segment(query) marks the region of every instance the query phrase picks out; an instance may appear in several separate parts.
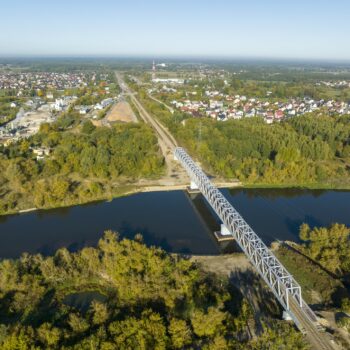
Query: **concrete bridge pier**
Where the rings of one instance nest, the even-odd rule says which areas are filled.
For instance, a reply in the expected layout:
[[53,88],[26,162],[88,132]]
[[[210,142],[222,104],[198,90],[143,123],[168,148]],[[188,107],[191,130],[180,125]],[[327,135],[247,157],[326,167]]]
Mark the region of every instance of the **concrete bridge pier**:
[[215,231],[214,234],[216,238],[219,242],[235,240],[233,236],[228,229],[224,224],[221,224],[220,231]]
[[285,310],[283,310],[283,312],[282,316],[283,320],[288,321],[293,321],[293,320],[289,312]]
[[189,194],[195,194],[200,193],[200,190],[196,183],[192,180],[191,179],[190,186],[187,187],[187,190]]

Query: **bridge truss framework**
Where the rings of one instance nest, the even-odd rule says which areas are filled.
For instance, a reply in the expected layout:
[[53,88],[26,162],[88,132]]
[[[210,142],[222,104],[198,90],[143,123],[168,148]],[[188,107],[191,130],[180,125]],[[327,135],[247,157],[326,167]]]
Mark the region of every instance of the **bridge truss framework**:
[[282,306],[285,309],[296,324],[298,328],[301,328],[298,319],[291,309],[291,297],[305,315],[313,322],[317,322],[316,316],[303,299],[300,285],[295,280],[292,276],[274,255],[242,217],[217,188],[213,185],[209,179],[201,169],[186,152],[183,148],[177,147],[174,153],[175,159],[180,162],[187,172],[191,180],[196,184],[203,195],[234,238],[247,257],[267,284]]

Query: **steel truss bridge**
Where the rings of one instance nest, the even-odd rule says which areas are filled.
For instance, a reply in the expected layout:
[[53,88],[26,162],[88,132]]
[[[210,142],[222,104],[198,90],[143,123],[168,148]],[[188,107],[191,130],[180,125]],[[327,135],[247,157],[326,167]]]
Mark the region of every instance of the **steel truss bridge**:
[[318,322],[315,314],[303,300],[302,295],[301,287],[292,276],[236,210],[213,184],[201,169],[186,152],[183,148],[177,147],[174,152],[175,160],[178,160],[186,170],[192,182],[196,185],[225,226],[227,230],[234,238],[240,247],[274,294],[288,315],[292,318],[296,325],[301,331],[306,333],[311,331],[305,324],[306,323],[317,331]]
[[322,349],[327,350],[334,350],[326,336],[317,329],[318,324],[316,316],[313,312],[303,300],[300,286],[266,246],[240,215],[210,181],[201,169],[194,162],[184,149],[177,147],[177,142],[163,125],[149,114],[140,103],[123,80],[120,74],[117,74],[118,81],[124,93],[129,95],[139,112],[142,119],[153,127],[164,147],[163,151],[164,157],[168,156],[168,151],[174,152],[175,158],[179,160],[191,179],[191,181],[202,193],[223,223],[224,229],[221,234],[231,234],[261,276],[265,281],[284,309],[294,321],[297,326],[307,337],[313,349],[318,350]]

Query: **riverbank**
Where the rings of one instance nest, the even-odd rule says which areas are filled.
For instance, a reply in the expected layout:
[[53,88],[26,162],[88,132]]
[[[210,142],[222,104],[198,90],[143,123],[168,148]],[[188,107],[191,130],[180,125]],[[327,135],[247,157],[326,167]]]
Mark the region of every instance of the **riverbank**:
[[[59,203],[54,206],[34,207],[30,207],[17,210],[13,210],[6,212],[0,213],[0,216],[12,215],[19,214],[23,214],[34,211],[41,210],[48,210],[62,208],[67,208],[96,202],[111,201],[111,200],[131,195],[139,193],[176,191],[181,190],[186,190],[189,184],[189,183],[176,184],[172,184],[168,179],[163,179],[163,184],[159,184],[162,180],[157,181],[141,180],[134,183],[136,184],[125,184],[117,185],[115,192],[105,196],[96,197],[85,200],[81,200],[67,204],[68,203]],[[232,182],[214,181],[215,185],[219,188],[236,188],[243,187],[241,183],[236,181]],[[146,183],[142,185],[142,183]]]
[[[38,210],[48,210],[62,208],[67,208],[97,202],[110,201],[115,199],[140,193],[176,191],[186,190],[188,186],[188,183],[175,184],[173,179],[164,178],[157,180],[139,180],[134,183],[114,184],[116,186],[115,190],[107,195],[81,200],[75,202],[58,204],[54,206],[34,207],[30,206],[26,208],[4,212],[0,212],[0,217],[8,215],[23,214]],[[288,184],[278,184],[274,185],[270,184],[243,184],[237,180],[233,181],[220,179],[216,180],[212,180],[216,187],[221,189],[225,188],[230,189],[284,189],[307,190],[311,190],[350,191],[350,187],[333,187],[326,184],[296,184],[292,185]]]
[[0,212],[0,217],[3,216],[13,215],[20,214],[24,214],[40,210],[43,211],[62,208],[67,208],[74,207],[87,204],[108,201],[130,195],[135,194],[140,192],[136,186],[128,185],[123,185],[114,193],[110,194],[107,196],[98,196],[84,200],[73,201],[68,203],[66,202],[62,203],[58,203],[52,206],[34,207],[31,206],[27,208],[5,211],[7,212]]

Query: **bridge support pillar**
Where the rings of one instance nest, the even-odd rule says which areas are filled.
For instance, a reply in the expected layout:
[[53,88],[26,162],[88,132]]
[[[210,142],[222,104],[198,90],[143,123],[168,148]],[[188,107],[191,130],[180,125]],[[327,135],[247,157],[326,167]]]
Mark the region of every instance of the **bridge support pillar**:
[[190,187],[188,187],[192,190],[199,190],[199,188],[196,183],[192,180],[191,179]]
[[293,320],[289,312],[285,310],[284,309],[282,316],[283,320],[287,321],[291,321]]
[[192,180],[191,179],[190,186],[187,187],[187,191],[191,194],[195,194],[200,193],[199,186],[198,188],[197,184]]
[[228,229],[224,224],[221,224],[220,231],[215,231],[214,234],[216,238],[219,242],[226,241],[234,240],[234,238],[230,231]]

